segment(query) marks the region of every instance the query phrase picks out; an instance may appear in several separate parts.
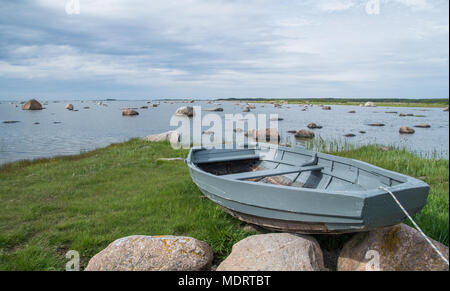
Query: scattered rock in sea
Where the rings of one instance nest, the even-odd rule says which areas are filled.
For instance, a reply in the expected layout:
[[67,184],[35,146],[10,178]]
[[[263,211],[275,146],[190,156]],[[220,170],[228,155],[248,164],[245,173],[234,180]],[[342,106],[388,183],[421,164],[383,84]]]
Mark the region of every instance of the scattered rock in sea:
[[404,114],[402,113],[398,115],[401,117],[412,117],[415,115],[413,114]]
[[87,107],[83,107],[83,109],[90,109],[90,107],[86,106]]
[[[380,271],[448,271],[448,265],[439,256],[416,229],[410,227],[404,224],[400,224],[392,227],[381,228],[368,232],[358,233],[344,245],[338,260],[338,271],[363,271],[367,270]],[[444,255],[448,260],[449,254],[449,248],[431,239],[434,244]],[[378,262],[374,263],[374,259]]]
[[223,112],[224,110],[224,109],[220,107],[215,107],[217,108],[210,108],[204,109],[204,111],[217,112]]
[[415,132],[416,131],[412,128],[405,126],[401,126],[399,132],[402,134],[414,134]]
[[331,110],[332,109],[331,106],[323,106],[322,109],[325,110]]
[[306,126],[310,129],[322,129],[323,127],[319,125],[315,124],[317,123],[312,122],[310,123]]
[[74,106],[71,104],[67,104],[65,107],[65,109],[70,110],[70,111],[74,110]]
[[372,124],[368,124],[368,126],[377,127],[382,127],[386,125],[382,123],[370,123]]
[[312,237],[304,235],[297,235],[285,233],[271,233],[251,236],[240,241],[233,246],[231,254],[218,266],[217,271],[320,271],[324,270],[323,254],[317,241]]
[[187,106],[183,106],[185,107],[181,107],[176,110],[175,115],[180,116],[193,117],[194,113],[194,111],[193,107]]
[[345,134],[344,137],[356,137],[356,135],[354,134],[348,133],[350,134]]
[[373,102],[366,102],[364,106],[367,107],[376,107],[376,104]]
[[384,113],[388,114],[398,114],[398,112],[394,111],[389,111]]
[[285,119],[278,117],[274,117],[270,118],[270,121],[282,121]]
[[297,133],[297,130],[289,130],[288,133],[293,134]]
[[257,141],[263,141],[270,142],[268,141],[276,142],[274,141],[279,142],[280,140],[280,136],[277,129],[273,128],[269,128],[265,129],[255,130],[250,130],[245,133],[245,136],[255,139]]
[[354,110],[350,110],[352,111],[347,112],[353,114],[357,112]]
[[315,134],[313,132],[303,129],[301,130],[300,130],[295,133],[295,137],[300,138],[314,138],[315,136]]
[[42,110],[43,108],[41,104],[36,100],[35,99],[31,99],[23,105],[22,106],[22,110]]
[[442,110],[445,112],[449,112],[449,107],[447,107]]
[[132,109],[123,109],[122,112],[122,116],[136,116],[140,114],[136,111]]
[[159,104],[152,104],[149,106],[155,108],[159,106]]
[[13,124],[21,122],[20,121],[6,120],[8,121],[3,121],[4,124]]
[[39,122],[35,122],[34,125],[39,125],[40,123]]
[[146,106],[141,106],[140,109],[148,109],[150,107]]
[[61,124],[62,122],[55,121],[55,122],[52,123],[54,124]]
[[211,264],[213,257],[213,253],[211,248],[206,242],[200,241],[190,237],[164,236],[130,236],[113,241],[109,246],[93,257],[89,262],[86,271],[199,271],[206,270]]
[[180,142],[180,134],[176,131],[170,131],[162,133],[151,135],[144,138],[144,140],[151,142],[156,142],[167,141],[171,143],[172,144],[178,144],[176,143]]
[[427,124],[419,124],[414,126],[417,128],[431,128],[431,125]]
[[364,134],[368,133],[365,131],[359,131],[359,133]]

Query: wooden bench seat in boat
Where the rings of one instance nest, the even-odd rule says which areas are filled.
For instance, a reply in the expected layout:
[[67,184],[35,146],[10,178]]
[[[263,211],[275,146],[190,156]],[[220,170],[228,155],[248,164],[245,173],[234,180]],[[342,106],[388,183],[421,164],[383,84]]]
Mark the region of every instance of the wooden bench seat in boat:
[[207,157],[203,157],[199,160],[196,162],[199,164],[215,163],[232,161],[247,160],[256,160],[260,158],[260,156],[256,154],[250,154],[248,155],[240,155],[221,157],[213,157],[215,156]]
[[306,172],[311,171],[320,171],[324,169],[324,167],[320,166],[310,166],[308,167],[304,167],[288,169],[282,169],[284,170],[277,169],[260,171],[252,172],[248,172],[236,174],[223,175],[221,177],[229,179],[238,180],[243,180],[261,178],[275,176],[285,175],[289,174]]

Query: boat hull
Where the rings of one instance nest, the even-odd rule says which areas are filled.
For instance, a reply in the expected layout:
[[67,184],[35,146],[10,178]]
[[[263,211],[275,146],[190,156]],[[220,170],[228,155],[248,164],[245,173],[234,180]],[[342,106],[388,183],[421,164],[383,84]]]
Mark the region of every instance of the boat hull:
[[[396,204],[388,192],[378,189],[374,189],[363,191],[321,191],[317,189],[300,188],[228,179],[203,171],[188,157],[187,162],[192,179],[205,196],[217,204],[234,217],[244,222],[257,225],[271,230],[305,234],[330,234],[349,233],[365,231],[397,224],[405,220],[406,216]],[[428,185],[419,180],[395,173],[405,179],[406,183],[402,183],[391,187],[397,198],[408,211],[412,215],[421,210],[426,203],[429,189]],[[368,165],[360,162],[362,167]]]

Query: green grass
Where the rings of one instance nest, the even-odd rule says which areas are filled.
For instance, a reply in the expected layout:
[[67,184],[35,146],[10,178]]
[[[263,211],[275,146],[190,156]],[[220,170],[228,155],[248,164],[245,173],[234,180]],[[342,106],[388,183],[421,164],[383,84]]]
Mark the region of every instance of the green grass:
[[369,101],[375,102],[377,106],[384,107],[412,107],[435,108],[444,108],[449,106],[449,99],[392,99],[394,98],[370,99],[360,98],[356,99],[334,98],[323,98],[311,99],[301,98],[279,99],[261,98],[249,99],[245,99],[231,98],[224,100],[230,101],[234,101],[258,103],[268,103],[273,102],[278,103],[286,101],[290,104],[302,104],[325,105],[338,105],[359,106],[360,104],[364,104]]
[[59,270],[65,268],[65,253],[69,250],[77,250],[81,256],[81,264],[84,268],[90,258],[113,241],[122,237],[136,234],[155,235],[188,235],[209,243],[219,259],[228,254],[233,244],[251,234],[242,230],[240,222],[227,215],[218,207],[207,199],[202,198],[201,193],[191,180],[184,161],[157,162],[157,158],[170,157],[186,157],[187,150],[174,151],[168,144],[160,143],[151,144],[137,139],[126,143],[113,145],[106,148],[76,156],[9,164],[0,169],[0,270]]
[[[0,270],[63,270],[66,262],[65,255],[68,250],[77,250],[81,256],[81,268],[85,267],[89,259],[113,241],[124,236],[139,234],[150,235],[187,235],[208,242],[213,249],[217,260],[224,258],[231,250],[232,244],[256,232],[243,231],[243,224],[229,216],[213,203],[202,197],[201,193],[191,180],[186,165],[181,161],[157,162],[157,158],[186,157],[187,150],[173,150],[167,143],[149,143],[139,140],[130,141],[74,156],[18,162],[0,167]],[[383,152],[376,146],[368,146],[357,149],[344,149],[333,145],[329,150],[341,150],[335,154],[362,160],[389,169],[424,179],[432,187],[427,207],[416,216],[417,221],[432,238],[448,245],[449,222],[449,207],[448,160],[423,159],[403,150]]]

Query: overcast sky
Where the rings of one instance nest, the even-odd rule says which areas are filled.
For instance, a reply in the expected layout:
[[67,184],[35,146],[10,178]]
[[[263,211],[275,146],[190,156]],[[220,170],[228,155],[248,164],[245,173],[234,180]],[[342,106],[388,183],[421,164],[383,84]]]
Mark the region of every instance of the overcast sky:
[[22,99],[26,98],[69,99],[117,98],[124,99],[170,98],[286,97],[449,98],[449,0],[380,0],[379,13],[373,8],[366,10],[367,0],[152,0],[80,0],[80,13],[75,15],[73,9],[66,10],[66,3],[74,0],[0,0],[0,100]]

